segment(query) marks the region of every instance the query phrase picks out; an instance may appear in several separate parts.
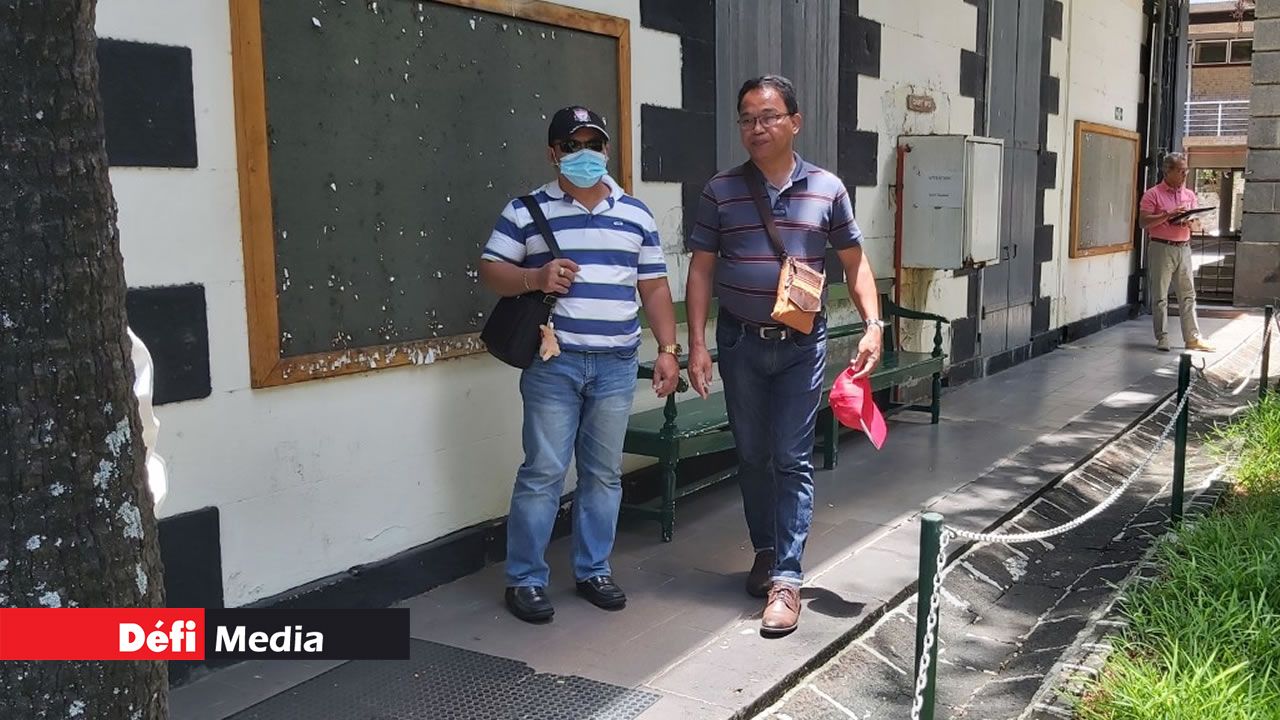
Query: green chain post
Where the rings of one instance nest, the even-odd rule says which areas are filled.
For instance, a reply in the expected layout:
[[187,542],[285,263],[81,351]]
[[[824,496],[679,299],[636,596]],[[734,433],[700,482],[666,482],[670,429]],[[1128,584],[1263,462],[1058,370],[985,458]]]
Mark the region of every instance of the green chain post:
[[1183,514],[1186,452],[1190,403],[1182,404],[1183,399],[1189,391],[1191,364],[1191,354],[1183,353],[1179,360],[1177,401],[1182,406],[1176,419],[1174,471],[1172,491],[1171,522],[1176,525],[1181,522]]
[[[921,535],[919,555],[919,571],[916,638],[916,660],[914,677],[918,677],[920,665],[923,659],[931,602],[938,574],[937,560],[940,550],[943,518],[939,513],[926,512],[921,515]],[[938,642],[936,637],[930,651],[930,660],[920,716],[920,720],[934,720]]]
[[1269,362],[1270,342],[1273,318],[1275,310],[1274,306],[1266,305],[1264,312],[1264,327],[1263,340],[1264,346],[1262,350],[1261,366],[1259,387],[1258,391],[1260,400],[1265,398],[1268,391],[1269,375]]

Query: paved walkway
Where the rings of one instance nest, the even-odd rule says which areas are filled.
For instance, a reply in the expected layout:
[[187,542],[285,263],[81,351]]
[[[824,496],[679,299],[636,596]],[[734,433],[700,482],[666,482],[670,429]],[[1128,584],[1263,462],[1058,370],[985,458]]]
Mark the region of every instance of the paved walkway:
[[[909,593],[915,580],[917,529],[911,518],[923,507],[932,506],[966,527],[990,527],[1126,428],[1175,387],[1176,353],[1157,353],[1152,346],[1149,318],[1120,325],[994,376],[969,383],[943,396],[943,421],[935,426],[902,413],[890,422],[889,442],[877,453],[861,436],[846,436],[839,469],[818,473],[815,518],[806,556],[807,574],[801,628],[785,639],[767,639],[758,634],[760,603],[741,589],[751,558],[736,488],[727,483],[682,501],[674,542],[660,543],[654,522],[623,521],[614,558],[615,575],[630,597],[625,611],[601,612],[573,594],[566,538],[552,545],[554,623],[535,627],[512,618],[502,607],[503,567],[495,566],[402,603],[411,609],[416,659],[402,663],[247,662],[209,675],[170,694],[174,717],[195,720],[285,718],[323,694],[330,719],[481,717],[448,704],[479,693],[520,695],[497,717],[724,718],[748,716],[766,708],[788,685],[825,661]],[[1262,321],[1253,317],[1202,320],[1202,326],[1225,351],[1241,341]],[[431,692],[435,706],[403,704],[415,681]],[[468,673],[439,674],[460,662],[476,669]],[[385,697],[386,714],[372,710]]]
[[[1133,485],[1086,523],[1060,535],[1015,544],[951,542],[939,610],[936,718],[1020,719],[1030,706],[1047,719],[1070,717],[1070,698],[1055,698],[1060,673],[1073,667],[1062,656],[1084,641],[1081,632],[1106,618],[1124,581],[1139,571],[1141,561],[1155,540],[1168,529],[1174,448],[1173,437],[1159,447],[1159,437],[1174,424],[1176,400],[1172,395],[1155,411],[1040,496],[996,532],[1010,534],[1051,531],[1096,508],[1133,477]],[[913,593],[830,661],[801,681],[780,701],[758,716],[756,720],[812,720],[816,718],[901,718],[912,701],[916,679],[914,671],[917,598]],[[1187,513],[1201,512],[1226,485],[1215,481],[1227,471],[1208,446],[1216,425],[1256,398],[1256,384],[1238,394],[1231,392],[1242,372],[1257,371],[1256,356],[1262,340],[1257,335],[1193,384],[1186,469]]]

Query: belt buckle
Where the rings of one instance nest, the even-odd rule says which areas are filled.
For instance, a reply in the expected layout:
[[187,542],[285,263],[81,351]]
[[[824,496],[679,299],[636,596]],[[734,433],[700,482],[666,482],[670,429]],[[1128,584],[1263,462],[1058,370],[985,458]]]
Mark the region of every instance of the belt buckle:
[[788,329],[784,327],[772,326],[759,326],[758,331],[759,337],[764,340],[777,341],[785,340],[788,335]]

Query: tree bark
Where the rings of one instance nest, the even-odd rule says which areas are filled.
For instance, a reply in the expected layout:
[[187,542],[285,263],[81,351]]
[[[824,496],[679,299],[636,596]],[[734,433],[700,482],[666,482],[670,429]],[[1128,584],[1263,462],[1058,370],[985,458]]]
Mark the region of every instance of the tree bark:
[[[147,484],[124,307],[126,289],[100,111],[94,0],[0,0],[0,607],[163,607],[162,572],[152,500]],[[167,717],[167,671],[163,662],[5,662],[0,662],[0,718],[65,718],[141,720]]]

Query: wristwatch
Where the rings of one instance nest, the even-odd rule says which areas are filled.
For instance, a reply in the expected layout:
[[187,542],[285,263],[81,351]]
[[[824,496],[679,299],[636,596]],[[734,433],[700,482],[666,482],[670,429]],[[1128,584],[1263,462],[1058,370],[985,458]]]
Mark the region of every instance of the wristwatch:
[[866,326],[877,326],[883,331],[888,325],[888,323],[881,319],[875,318],[864,321]]
[[683,352],[680,343],[669,345],[663,345],[659,347],[658,353],[668,353],[677,357]]

